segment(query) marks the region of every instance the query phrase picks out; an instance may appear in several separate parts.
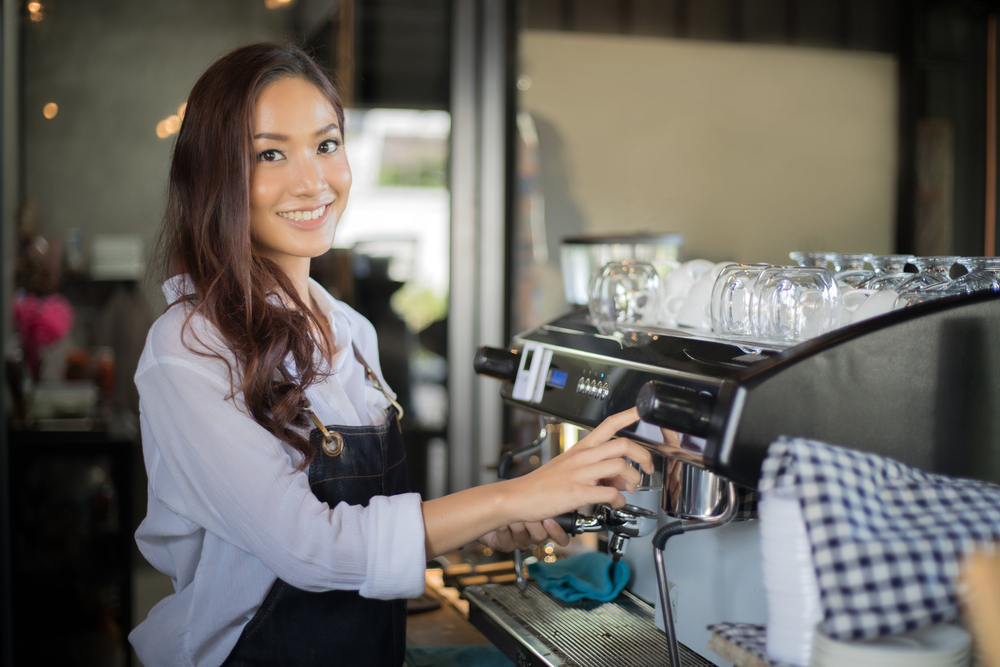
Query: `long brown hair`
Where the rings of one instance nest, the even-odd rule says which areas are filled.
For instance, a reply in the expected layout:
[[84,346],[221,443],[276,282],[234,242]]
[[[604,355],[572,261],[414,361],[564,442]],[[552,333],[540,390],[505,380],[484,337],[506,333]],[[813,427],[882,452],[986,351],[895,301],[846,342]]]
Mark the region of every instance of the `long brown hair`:
[[[309,332],[323,330],[311,307],[302,302],[288,277],[278,266],[254,251],[250,226],[249,186],[254,164],[253,115],[258,96],[268,84],[285,77],[299,77],[315,85],[333,106],[343,133],[344,113],[339,95],[323,71],[301,48],[288,44],[259,43],[238,48],[219,59],[198,79],[189,96],[184,119],[175,145],[169,178],[168,200],[158,253],[164,275],[187,272],[195,292],[183,300],[194,304],[183,331],[189,331],[190,317],[199,312],[219,331],[234,353],[237,368],[229,367],[232,400],[241,392],[248,413],[257,423],[304,455],[303,470],[315,456],[315,449],[301,431],[307,426],[305,389],[323,377],[315,362],[316,343]],[[221,354],[188,345],[194,352],[226,360]],[[318,344],[325,355],[329,345],[324,335]],[[285,367],[288,358],[294,360],[294,369]]]

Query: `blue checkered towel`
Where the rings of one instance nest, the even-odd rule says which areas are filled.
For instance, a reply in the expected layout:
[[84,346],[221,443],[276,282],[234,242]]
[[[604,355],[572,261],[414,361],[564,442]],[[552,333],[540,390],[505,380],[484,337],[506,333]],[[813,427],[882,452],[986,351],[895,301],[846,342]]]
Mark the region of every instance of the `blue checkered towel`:
[[879,456],[801,439],[780,438],[771,445],[762,467],[759,490],[763,496],[779,486],[792,489],[800,501],[812,552],[824,615],[822,629],[828,637],[838,640],[865,639],[908,631],[959,617],[957,583],[962,556],[980,544],[1000,539],[1000,485],[931,474]]
[[549,563],[537,562],[530,564],[528,569],[529,573],[538,583],[542,590],[559,599],[569,602],[585,599],[590,599],[605,602],[610,601],[617,597],[628,581],[630,576],[629,568],[624,561],[614,562],[607,553],[587,552]]

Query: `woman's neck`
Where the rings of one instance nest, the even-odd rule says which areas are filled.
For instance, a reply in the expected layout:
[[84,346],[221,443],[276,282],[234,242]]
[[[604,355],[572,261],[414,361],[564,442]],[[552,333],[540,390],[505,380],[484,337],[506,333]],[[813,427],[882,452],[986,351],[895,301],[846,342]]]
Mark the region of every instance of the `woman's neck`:
[[309,284],[310,258],[292,257],[285,255],[280,257],[271,257],[272,261],[275,261],[291,283],[295,294],[299,297],[300,301],[308,307],[310,307],[311,301],[309,289]]

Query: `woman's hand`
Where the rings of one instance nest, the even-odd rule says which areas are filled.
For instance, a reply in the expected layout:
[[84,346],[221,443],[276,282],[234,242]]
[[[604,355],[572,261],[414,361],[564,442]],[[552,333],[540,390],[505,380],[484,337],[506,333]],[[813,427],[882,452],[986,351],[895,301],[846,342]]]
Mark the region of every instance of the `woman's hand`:
[[512,487],[511,500],[515,503],[518,517],[525,522],[537,522],[587,505],[604,503],[616,508],[626,504],[622,491],[634,492],[641,475],[629,461],[636,463],[647,473],[653,472],[652,455],[647,449],[626,438],[614,438],[615,433],[638,421],[638,411],[634,408],[609,417],[584,438],[545,465],[524,476],[504,482]]
[[547,519],[541,522],[519,522],[494,530],[479,538],[480,542],[486,546],[501,552],[510,552],[517,548],[524,549],[533,544],[542,544],[551,540],[561,546],[567,546],[570,541],[570,537],[554,519]]
[[640,473],[630,462],[636,462],[647,474],[653,471],[652,455],[649,450],[626,438],[614,438],[617,432],[638,421],[638,411],[634,408],[608,418],[571,448],[536,470],[522,477],[468,489],[440,498],[423,501],[422,506],[426,537],[426,554],[428,558],[456,549],[482,535],[486,545],[505,551],[519,545],[551,539],[560,544],[568,543],[568,537],[551,518],[587,505],[606,503],[617,509],[626,503],[622,491],[634,491],[640,479]]

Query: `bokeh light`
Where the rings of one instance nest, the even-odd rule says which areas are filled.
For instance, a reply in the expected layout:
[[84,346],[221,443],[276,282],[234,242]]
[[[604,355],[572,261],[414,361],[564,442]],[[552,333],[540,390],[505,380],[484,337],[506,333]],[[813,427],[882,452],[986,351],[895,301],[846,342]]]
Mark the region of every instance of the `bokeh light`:
[[42,111],[43,115],[46,119],[52,119],[57,115],[58,111],[58,105],[53,102],[45,104]]

